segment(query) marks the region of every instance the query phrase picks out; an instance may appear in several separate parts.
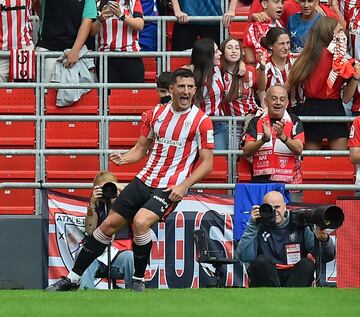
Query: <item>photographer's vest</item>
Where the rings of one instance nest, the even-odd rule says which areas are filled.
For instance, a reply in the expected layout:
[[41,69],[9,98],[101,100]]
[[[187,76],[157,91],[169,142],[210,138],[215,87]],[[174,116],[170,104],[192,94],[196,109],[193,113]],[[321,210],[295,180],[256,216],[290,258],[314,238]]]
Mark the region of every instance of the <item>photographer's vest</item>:
[[[275,129],[273,129],[269,116],[267,114],[263,114],[257,121],[256,126],[257,136],[257,140],[261,139],[263,135],[263,123],[268,121],[272,134],[269,142],[263,144],[257,152],[253,156],[253,176],[271,175],[270,178],[271,181],[291,183],[294,178],[295,155],[281,140],[277,138]],[[284,133],[290,140],[293,134],[292,131],[294,125],[289,114],[285,111],[284,115],[281,121],[285,123],[284,128]]]
[[280,228],[266,227],[259,225],[259,232],[257,237],[258,241],[258,255],[263,254],[271,258],[278,269],[285,269],[291,267],[303,258],[307,256],[308,252],[305,247],[304,238],[304,228],[294,225],[290,223],[284,227]]

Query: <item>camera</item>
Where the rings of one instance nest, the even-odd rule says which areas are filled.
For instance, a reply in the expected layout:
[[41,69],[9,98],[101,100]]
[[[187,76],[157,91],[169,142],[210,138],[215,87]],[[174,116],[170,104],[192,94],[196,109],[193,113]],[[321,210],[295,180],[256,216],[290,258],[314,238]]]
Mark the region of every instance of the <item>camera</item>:
[[269,204],[265,203],[261,205],[260,204],[259,210],[260,214],[260,218],[257,219],[258,224],[259,223],[268,224],[274,224],[276,219],[276,210]]
[[344,215],[343,210],[339,207],[335,205],[325,205],[314,209],[295,209],[290,212],[290,221],[295,224],[299,226],[308,226],[314,224],[322,229],[336,229],[340,227],[343,223],[344,219]]
[[110,199],[118,197],[117,196],[117,194],[118,190],[116,184],[115,184],[112,182],[106,182],[102,187],[102,197],[106,199]]

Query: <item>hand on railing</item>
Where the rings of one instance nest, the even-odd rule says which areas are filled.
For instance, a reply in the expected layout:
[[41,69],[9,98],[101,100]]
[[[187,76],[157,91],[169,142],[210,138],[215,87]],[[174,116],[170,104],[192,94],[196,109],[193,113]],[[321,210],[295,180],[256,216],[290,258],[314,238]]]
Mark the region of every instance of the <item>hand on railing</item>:
[[178,23],[179,23],[183,24],[188,23],[188,15],[180,10],[178,11],[174,11],[174,15],[176,16]]
[[223,24],[225,27],[229,27],[230,24],[235,16],[235,11],[233,10],[228,10],[223,16],[223,21],[222,19]]

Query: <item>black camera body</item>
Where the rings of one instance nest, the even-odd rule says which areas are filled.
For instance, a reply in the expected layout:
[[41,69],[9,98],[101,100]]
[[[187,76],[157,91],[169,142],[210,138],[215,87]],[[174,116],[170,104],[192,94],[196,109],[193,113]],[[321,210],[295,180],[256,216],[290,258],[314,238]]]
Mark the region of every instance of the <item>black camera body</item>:
[[116,198],[117,196],[118,190],[116,184],[115,184],[112,182],[106,182],[102,187],[102,197],[105,199],[109,199]]
[[314,209],[295,209],[290,212],[290,220],[292,223],[302,227],[315,225],[323,229],[336,229],[340,227],[343,223],[344,219],[344,215],[343,210],[339,207],[335,205],[324,205]]
[[268,225],[275,224],[276,218],[276,210],[269,204],[265,203],[261,205],[260,204],[259,210],[260,214],[260,218],[257,219],[257,222],[260,223]]

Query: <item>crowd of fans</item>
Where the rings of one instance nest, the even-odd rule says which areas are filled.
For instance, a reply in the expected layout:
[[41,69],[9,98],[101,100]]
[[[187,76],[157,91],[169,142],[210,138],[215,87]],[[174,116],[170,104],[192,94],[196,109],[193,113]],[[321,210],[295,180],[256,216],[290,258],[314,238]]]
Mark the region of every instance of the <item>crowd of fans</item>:
[[[301,183],[300,155],[303,148],[316,150],[324,148],[324,144],[335,151],[348,149],[348,126],[344,123],[302,123],[296,116],[345,116],[344,104],[351,103],[353,116],[358,114],[360,103],[360,65],[358,61],[360,53],[360,0],[334,0],[327,2],[320,0],[254,0],[249,11],[248,24],[244,38],[240,39],[229,36],[220,44],[219,23],[227,27],[232,23],[239,0],[229,0],[224,12],[224,1],[220,0],[113,0],[84,0],[80,1],[64,0],[0,0],[1,24],[0,46],[2,51],[11,51],[10,57],[0,57],[0,81],[30,79],[31,58],[27,56],[24,63],[24,51],[65,51],[60,58],[46,58],[44,81],[53,80],[55,63],[62,63],[65,69],[74,67],[89,49],[105,52],[124,52],[155,51],[157,47],[157,28],[154,22],[144,22],[143,16],[175,15],[177,19],[172,36],[172,50],[192,49],[190,65],[183,65],[194,73],[197,89],[193,103],[210,116],[242,116],[246,118],[235,137],[246,150],[249,142],[258,142],[256,149],[249,152],[258,166],[252,166],[256,177],[263,176],[269,180],[276,180],[278,174],[282,174],[286,183]],[[133,57],[111,57],[108,61],[108,82],[131,83],[144,83],[144,63],[135,53]],[[215,150],[229,150],[229,133],[227,121],[214,121]],[[37,43],[32,42],[30,16],[35,13],[40,17],[41,25]],[[189,22],[189,16],[224,16],[220,22]],[[99,64],[85,63],[95,82],[101,76]],[[300,150],[290,145],[303,126],[305,136]],[[266,93],[269,87],[280,86],[287,90],[286,97]],[[268,104],[274,104],[271,111],[281,113],[274,118],[268,116]],[[284,176],[290,165],[292,169],[291,176]],[[251,130],[246,129],[250,120]],[[263,155],[270,151],[273,155]],[[22,68],[17,72],[12,70]]]

